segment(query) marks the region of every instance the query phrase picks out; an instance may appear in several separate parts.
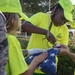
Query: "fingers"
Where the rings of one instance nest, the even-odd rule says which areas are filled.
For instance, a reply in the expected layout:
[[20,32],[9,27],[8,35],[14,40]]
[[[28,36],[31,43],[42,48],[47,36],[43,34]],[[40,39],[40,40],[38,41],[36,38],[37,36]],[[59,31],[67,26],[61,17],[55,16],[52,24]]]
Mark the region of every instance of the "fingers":
[[51,33],[50,32],[49,41],[54,44],[56,41],[56,40],[53,34]]
[[47,37],[47,40],[51,42],[53,44],[55,44],[56,40],[53,34],[52,35],[50,32],[49,37]]
[[49,53],[45,52],[41,54],[37,57],[43,58],[43,59],[47,58],[48,54]]
[[59,53],[60,55],[65,54],[66,54],[71,51],[67,50],[69,49],[63,48],[57,48],[60,50]]
[[48,53],[46,52],[44,53],[43,53],[35,57],[38,63],[40,63],[44,61],[48,56]]
[[[56,40],[56,39],[52,33],[48,31],[46,35],[47,40],[48,40],[50,43],[55,44]],[[44,37],[44,39],[45,39],[45,38]]]
[[61,44],[60,47],[65,49],[68,50],[70,50],[68,49],[70,48],[65,45]]
[[53,44],[55,44],[56,40],[55,39],[51,39],[50,42]]

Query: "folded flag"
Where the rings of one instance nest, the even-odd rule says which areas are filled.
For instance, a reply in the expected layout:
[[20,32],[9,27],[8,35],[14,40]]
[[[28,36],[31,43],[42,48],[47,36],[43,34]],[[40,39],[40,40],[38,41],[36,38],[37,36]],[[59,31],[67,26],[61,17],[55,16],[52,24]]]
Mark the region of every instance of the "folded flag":
[[[48,54],[48,57],[41,63],[36,67],[43,72],[48,75],[56,75],[56,56],[59,52],[59,50],[55,48],[52,48],[47,50]],[[27,63],[28,64],[30,64],[34,57],[39,55],[40,54],[44,52],[39,52],[41,53],[37,53],[29,55],[25,60]]]

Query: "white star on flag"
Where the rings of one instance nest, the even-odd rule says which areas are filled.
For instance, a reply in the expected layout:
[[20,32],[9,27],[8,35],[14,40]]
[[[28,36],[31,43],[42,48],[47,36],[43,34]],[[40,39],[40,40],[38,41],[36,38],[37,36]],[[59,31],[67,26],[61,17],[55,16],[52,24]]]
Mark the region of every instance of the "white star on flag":
[[56,55],[53,53],[51,53],[50,56],[54,57]]
[[30,56],[29,59],[32,59],[33,57],[34,56]]
[[49,60],[47,59],[43,62],[47,63]]
[[52,66],[56,67],[56,65],[53,61],[51,65],[54,65]]
[[42,67],[40,66],[37,68],[41,70]]

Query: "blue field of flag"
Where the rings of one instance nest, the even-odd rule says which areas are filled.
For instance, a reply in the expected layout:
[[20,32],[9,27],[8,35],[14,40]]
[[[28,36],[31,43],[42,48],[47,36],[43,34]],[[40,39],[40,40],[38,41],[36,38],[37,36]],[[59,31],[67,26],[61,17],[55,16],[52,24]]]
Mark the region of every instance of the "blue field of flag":
[[[48,54],[48,56],[42,63],[37,66],[37,68],[43,72],[48,75],[56,75],[56,56],[59,52],[60,51],[55,48],[52,48],[47,50]],[[26,64],[30,64],[33,58],[38,55],[42,53],[43,52],[39,53],[36,53],[29,56],[24,60],[28,63]]]

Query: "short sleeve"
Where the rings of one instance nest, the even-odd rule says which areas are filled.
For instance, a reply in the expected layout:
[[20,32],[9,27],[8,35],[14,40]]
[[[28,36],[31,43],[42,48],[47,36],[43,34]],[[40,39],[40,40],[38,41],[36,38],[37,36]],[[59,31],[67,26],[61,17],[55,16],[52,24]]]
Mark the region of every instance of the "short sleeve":
[[8,65],[6,67],[7,74],[9,71],[9,74],[7,75],[18,75],[26,71],[27,69],[28,71],[28,67],[25,61],[23,56],[21,47],[19,42],[15,36],[12,36],[8,35],[8,39],[9,49],[9,56]]
[[42,12],[38,12],[40,13],[37,13],[30,17],[30,21],[33,25],[37,26],[41,24],[40,23],[42,18]]

